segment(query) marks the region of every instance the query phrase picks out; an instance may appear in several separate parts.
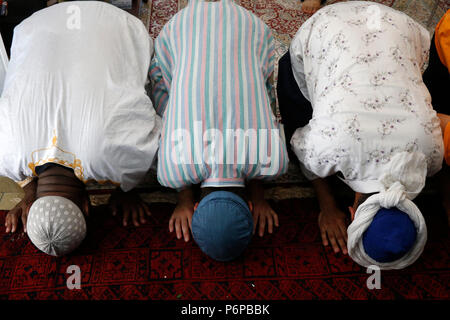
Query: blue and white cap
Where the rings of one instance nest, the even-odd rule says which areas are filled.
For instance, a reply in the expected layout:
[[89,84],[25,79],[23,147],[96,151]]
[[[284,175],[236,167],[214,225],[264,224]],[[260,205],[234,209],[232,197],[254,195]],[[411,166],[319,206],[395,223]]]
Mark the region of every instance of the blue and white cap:
[[425,221],[419,209],[411,200],[424,188],[427,171],[426,158],[422,153],[414,152],[402,152],[397,154],[392,158],[388,171],[380,178],[380,182],[384,186],[384,190],[370,197],[358,207],[353,221],[347,229],[348,239],[347,244],[350,257],[358,264],[365,267],[375,265],[382,269],[402,269],[414,263],[420,256],[425,246],[427,239],[427,229]]

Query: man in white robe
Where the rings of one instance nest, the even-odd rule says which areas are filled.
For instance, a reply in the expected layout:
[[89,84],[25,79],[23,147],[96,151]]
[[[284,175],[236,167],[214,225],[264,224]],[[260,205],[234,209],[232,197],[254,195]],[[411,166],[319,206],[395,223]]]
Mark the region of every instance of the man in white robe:
[[139,19],[109,4],[98,2],[68,2],[49,7],[34,14],[16,27],[11,52],[11,58],[0,103],[0,175],[18,181],[33,177],[25,189],[25,198],[6,216],[6,232],[16,232],[20,220],[33,243],[44,252],[54,255],[62,255],[76,248],[84,236],[86,231],[84,219],[81,213],[87,214],[89,203],[84,184],[93,180],[99,182],[110,182],[120,187],[112,197],[113,210],[121,206],[124,214],[124,226],[131,215],[136,226],[144,222],[149,210],[136,193],[130,192],[140,181],[152,165],[158,148],[161,121],[144,89],[153,50],[153,44],[145,27]]

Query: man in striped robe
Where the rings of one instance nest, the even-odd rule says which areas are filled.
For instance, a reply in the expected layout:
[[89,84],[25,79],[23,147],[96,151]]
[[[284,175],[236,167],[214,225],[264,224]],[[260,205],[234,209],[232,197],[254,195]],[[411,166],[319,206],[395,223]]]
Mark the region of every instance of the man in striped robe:
[[[161,184],[179,190],[179,202],[169,222],[170,232],[175,230],[179,239],[183,236],[188,242],[190,229],[195,241],[205,253],[217,260],[230,260],[240,255],[248,244],[258,224],[259,236],[263,235],[265,228],[271,233],[274,225],[278,227],[278,217],[265,200],[261,180],[275,178],[286,171],[288,161],[284,137],[272,112],[271,105],[275,98],[270,79],[274,69],[274,42],[270,29],[258,18],[243,8],[228,0],[216,2],[190,1],[188,6],[173,17],[165,26],[155,42],[155,54],[150,72],[153,84],[153,92],[156,110],[164,119],[158,159],[158,179]],[[192,185],[201,185],[201,200],[198,204],[194,199]]]

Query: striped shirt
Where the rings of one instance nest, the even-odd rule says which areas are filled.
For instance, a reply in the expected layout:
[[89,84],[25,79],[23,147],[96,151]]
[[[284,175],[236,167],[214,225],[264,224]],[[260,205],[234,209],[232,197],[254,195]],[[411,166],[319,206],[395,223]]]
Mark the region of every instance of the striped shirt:
[[274,94],[270,79],[274,69],[274,40],[270,30],[261,20],[243,8],[228,0],[217,2],[190,1],[189,5],[174,16],[165,26],[155,42],[155,54],[150,72],[153,85],[153,94],[156,110],[164,118],[158,158],[158,180],[162,185],[178,189],[194,184],[202,183],[202,187],[244,186],[245,180],[274,178],[286,171],[288,161],[284,137],[270,107]]

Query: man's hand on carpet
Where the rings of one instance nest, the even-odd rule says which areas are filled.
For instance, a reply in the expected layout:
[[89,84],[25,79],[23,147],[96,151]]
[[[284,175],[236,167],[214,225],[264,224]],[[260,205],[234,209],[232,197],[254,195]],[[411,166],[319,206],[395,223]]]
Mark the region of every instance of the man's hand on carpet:
[[127,226],[131,215],[132,223],[137,227],[141,224],[147,223],[145,217],[152,215],[146,203],[142,201],[138,194],[134,191],[124,192],[118,189],[111,196],[109,203],[110,208],[112,212],[113,216],[116,216],[118,211],[121,210],[123,214],[123,226]]
[[258,201],[252,202],[249,205],[250,209],[252,212],[254,222],[253,233],[255,233],[258,228],[258,233],[261,238],[263,236],[267,225],[267,229],[269,234],[273,233],[274,226],[279,228],[279,223],[278,216],[266,200],[263,199]]
[[320,211],[318,220],[323,244],[324,246],[328,246],[330,242],[335,253],[342,251],[343,255],[348,253],[347,246],[347,234],[346,217],[345,213],[340,210],[336,207]]
[[21,220],[25,234],[26,232],[27,219],[30,208],[36,199],[36,190],[37,186],[36,179],[34,179],[24,187],[25,195],[21,202],[20,202],[11,210],[8,213],[5,220],[6,233],[12,232],[16,231],[18,227],[19,219]]
[[183,237],[186,242],[190,240],[190,233],[192,229],[192,217],[194,212],[198,204],[194,205],[194,197],[192,187],[188,187],[178,192],[178,203],[169,221],[169,231],[171,232],[176,231],[177,238],[180,239]]
[[6,233],[12,232],[13,233],[16,231],[18,227],[19,219],[21,220],[24,230],[24,232],[26,232],[26,228],[27,218],[29,211],[30,208],[33,202],[29,203],[30,204],[23,202],[25,201],[21,201],[18,205],[8,212],[6,219],[5,225],[6,227]]
[[192,229],[192,217],[194,212],[194,208],[193,203],[179,203],[175,209],[169,221],[169,231],[171,232],[176,231],[177,238],[180,239],[183,237],[186,242],[190,240],[190,233]]
[[261,238],[263,236],[267,225],[268,233],[273,233],[273,226],[279,227],[278,215],[270,206],[268,202],[266,201],[264,196],[265,192],[262,182],[258,180],[250,180],[247,186],[250,199],[248,203],[250,211],[252,212],[254,224],[253,229],[253,235],[258,227],[258,233]]
[[337,253],[342,250],[343,254],[347,254],[347,233],[346,214],[339,209],[336,203],[327,178],[317,178],[312,181],[318,200],[321,212],[319,213],[318,222],[321,234],[323,245],[327,247],[330,243],[335,253]]

